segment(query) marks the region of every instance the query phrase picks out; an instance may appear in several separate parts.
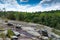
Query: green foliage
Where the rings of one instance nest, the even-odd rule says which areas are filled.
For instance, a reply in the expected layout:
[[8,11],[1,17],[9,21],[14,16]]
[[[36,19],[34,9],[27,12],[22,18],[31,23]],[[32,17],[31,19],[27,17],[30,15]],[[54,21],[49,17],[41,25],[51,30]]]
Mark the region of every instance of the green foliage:
[[2,40],[7,40],[5,39],[6,37],[6,36],[3,32],[2,34],[1,32],[0,37],[4,39]]
[[52,40],[52,38],[49,38],[49,40]]
[[60,31],[55,29],[54,29],[51,31],[58,35],[60,35]]
[[7,16],[8,19],[15,20],[15,17],[13,13],[9,13]]
[[32,22],[41,24],[49,26],[53,28],[60,29],[60,10],[52,11],[54,10],[50,11],[40,12],[34,12],[36,13],[32,12],[33,13],[25,12],[12,12],[14,11],[8,12],[0,12],[0,17],[2,17],[2,16],[9,19],[14,20],[24,21],[28,22]]
[[10,38],[12,38],[10,37],[15,35],[13,31],[9,29],[7,32],[7,36]]

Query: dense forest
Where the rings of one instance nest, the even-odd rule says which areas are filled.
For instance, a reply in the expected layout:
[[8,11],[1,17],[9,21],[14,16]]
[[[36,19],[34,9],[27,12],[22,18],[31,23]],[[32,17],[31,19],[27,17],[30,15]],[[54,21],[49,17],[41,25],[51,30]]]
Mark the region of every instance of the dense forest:
[[60,10],[56,10],[54,11],[50,11],[38,12],[31,12],[33,13],[27,12],[18,12],[8,11],[10,12],[3,11],[5,12],[0,11],[0,17],[2,18],[6,18],[12,20],[16,20],[29,22],[37,23],[41,24],[46,25],[53,28],[60,29]]

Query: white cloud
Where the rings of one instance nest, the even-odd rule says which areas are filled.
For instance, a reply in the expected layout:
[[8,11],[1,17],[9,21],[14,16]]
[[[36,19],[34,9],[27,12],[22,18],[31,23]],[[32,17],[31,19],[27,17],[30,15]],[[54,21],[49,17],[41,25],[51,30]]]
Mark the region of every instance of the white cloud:
[[47,6],[46,11],[51,10],[60,10],[60,5],[58,4],[54,5],[50,6],[52,7],[48,7]]
[[48,1],[48,2],[52,0],[43,0],[39,3],[41,4],[47,1]]
[[[5,2],[5,4],[0,4],[0,8],[4,8],[5,7],[6,8],[6,11],[22,11],[23,12],[49,11],[49,10],[56,10],[57,9],[60,10],[60,5],[59,5],[60,3],[57,4],[56,5],[53,5],[49,7],[44,8],[44,7],[43,8],[41,3],[48,0],[43,0],[37,5],[36,6],[26,5],[25,6],[19,5],[16,0],[7,0],[7,2],[5,2],[6,0],[4,2]],[[47,3],[46,5],[48,5]],[[49,0],[50,1],[50,0]],[[5,6],[4,6],[5,5]]]
[[20,0],[20,2],[28,2],[28,0]]

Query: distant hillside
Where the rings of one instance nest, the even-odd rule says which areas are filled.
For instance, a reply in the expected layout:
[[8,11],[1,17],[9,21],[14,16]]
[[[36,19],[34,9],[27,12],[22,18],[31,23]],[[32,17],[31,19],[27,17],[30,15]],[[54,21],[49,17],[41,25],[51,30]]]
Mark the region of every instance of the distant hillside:
[[17,20],[21,21],[32,22],[41,24],[45,25],[58,29],[60,29],[60,10],[55,10],[57,11],[51,11],[39,12],[32,13],[22,12],[12,12],[14,11],[6,12],[0,12],[0,17],[2,18],[6,18],[12,20]]

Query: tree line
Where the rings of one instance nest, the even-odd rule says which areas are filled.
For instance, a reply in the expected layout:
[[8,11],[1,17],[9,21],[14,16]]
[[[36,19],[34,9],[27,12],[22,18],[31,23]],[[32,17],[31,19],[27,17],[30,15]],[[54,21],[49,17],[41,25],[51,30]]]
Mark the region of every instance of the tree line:
[[0,17],[2,18],[6,18],[12,20],[16,20],[29,22],[37,23],[41,24],[46,25],[53,28],[60,29],[60,10],[56,10],[54,11],[50,11],[38,12],[31,12],[33,13],[27,12],[17,12],[9,11],[7,12],[3,11],[5,12],[0,11]]

